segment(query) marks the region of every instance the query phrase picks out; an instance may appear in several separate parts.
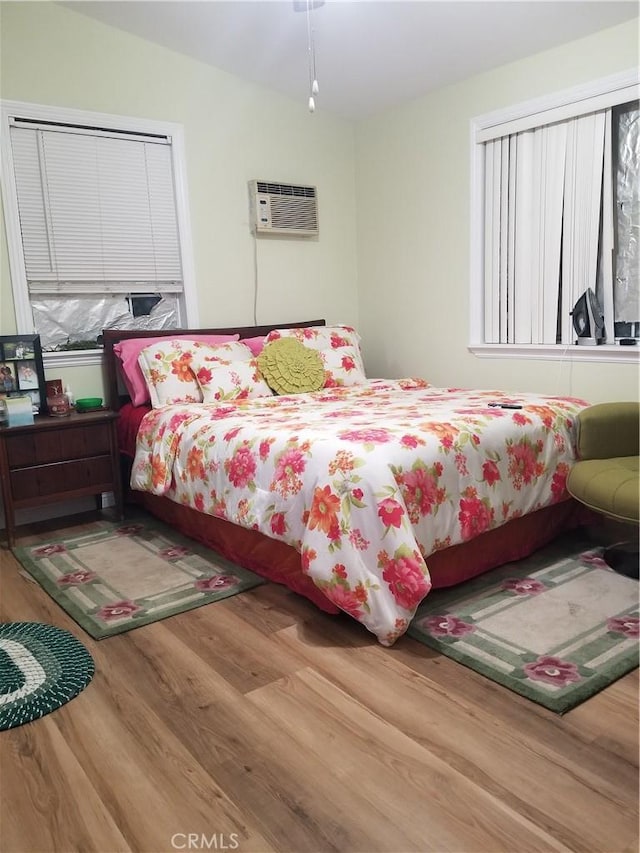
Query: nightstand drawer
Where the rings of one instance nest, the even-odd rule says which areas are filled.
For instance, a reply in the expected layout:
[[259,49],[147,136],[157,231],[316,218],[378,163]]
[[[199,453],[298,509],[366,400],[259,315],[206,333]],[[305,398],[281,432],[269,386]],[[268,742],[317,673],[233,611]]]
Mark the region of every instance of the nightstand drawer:
[[13,470],[10,475],[11,487],[14,500],[17,503],[34,498],[63,493],[78,493],[88,489],[94,492],[96,486],[112,487],[114,477],[111,456],[99,456],[72,461],[68,461],[46,465],[32,466]]
[[11,469],[16,468],[84,458],[110,453],[110,425],[103,423],[99,423],[37,433],[33,432],[6,436],[7,451]]

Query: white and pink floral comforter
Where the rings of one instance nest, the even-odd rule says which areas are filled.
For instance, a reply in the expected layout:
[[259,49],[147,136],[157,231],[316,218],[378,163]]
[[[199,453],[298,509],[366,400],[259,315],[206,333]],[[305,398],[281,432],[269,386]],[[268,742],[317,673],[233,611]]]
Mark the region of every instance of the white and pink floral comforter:
[[210,405],[172,405],[151,411],[141,423],[131,481],[132,488],[160,495],[290,544],[300,552],[302,569],[332,602],[365,625],[385,645],[391,645],[406,629],[420,601],[430,590],[430,578],[425,555],[470,539],[484,531],[565,498],[565,479],[574,456],[575,414],[588,404],[581,400],[525,394],[516,397],[523,409],[492,408],[487,403],[510,401],[502,392],[434,388],[421,380],[371,381],[364,385],[279,397],[269,397]]

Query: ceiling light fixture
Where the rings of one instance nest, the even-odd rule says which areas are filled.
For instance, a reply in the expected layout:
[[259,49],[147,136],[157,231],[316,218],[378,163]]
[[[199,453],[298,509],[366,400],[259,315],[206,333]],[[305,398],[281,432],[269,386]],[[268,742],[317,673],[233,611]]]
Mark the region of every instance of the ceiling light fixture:
[[307,24],[308,58],[309,90],[308,109],[312,114],[315,110],[315,97],[319,92],[319,88],[316,70],[315,31],[313,15],[314,10],[325,4],[325,0],[293,0],[294,11],[299,12],[306,12]]

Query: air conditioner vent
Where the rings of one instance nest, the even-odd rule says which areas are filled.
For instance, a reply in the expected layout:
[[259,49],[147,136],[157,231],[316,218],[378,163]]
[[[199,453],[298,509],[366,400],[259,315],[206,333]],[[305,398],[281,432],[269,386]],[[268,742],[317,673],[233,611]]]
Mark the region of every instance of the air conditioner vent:
[[293,236],[313,236],[319,234],[316,187],[296,185],[254,180],[249,183],[251,222],[252,230],[256,233],[286,234]]
[[268,193],[273,195],[290,196],[312,198],[316,197],[315,187],[292,185],[276,183],[272,183],[257,181],[257,188],[259,193]]

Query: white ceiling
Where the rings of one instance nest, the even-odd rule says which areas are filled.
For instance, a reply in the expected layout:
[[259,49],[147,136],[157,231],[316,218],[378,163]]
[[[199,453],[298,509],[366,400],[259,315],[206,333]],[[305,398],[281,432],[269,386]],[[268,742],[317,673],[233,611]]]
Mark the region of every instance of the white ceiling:
[[[579,0],[496,0],[330,0],[313,12],[319,87],[316,108],[357,120],[447,84],[626,21],[638,15],[637,0],[590,2]],[[309,94],[307,20],[305,12],[296,12],[291,0],[94,0],[73,0],[61,4],[91,17],[297,99],[306,105]]]

